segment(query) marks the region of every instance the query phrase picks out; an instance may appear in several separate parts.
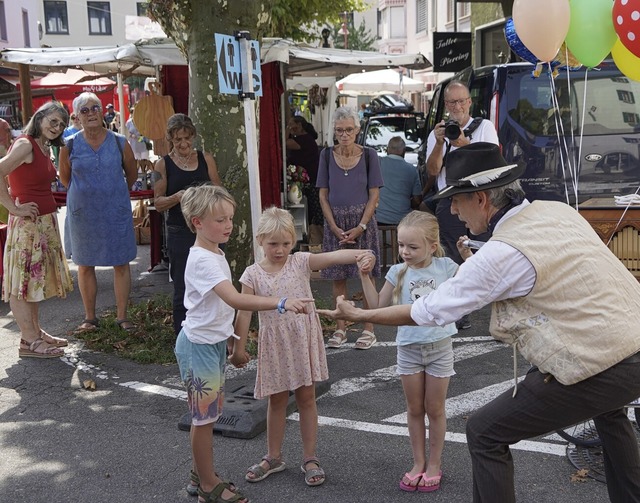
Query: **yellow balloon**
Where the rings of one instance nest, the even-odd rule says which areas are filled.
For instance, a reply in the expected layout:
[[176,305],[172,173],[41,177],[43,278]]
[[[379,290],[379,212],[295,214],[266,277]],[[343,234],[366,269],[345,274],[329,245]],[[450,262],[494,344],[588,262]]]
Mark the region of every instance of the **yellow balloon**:
[[629,78],[636,81],[640,81],[640,59],[626,48],[619,39],[615,43],[611,51],[613,59],[620,71]]

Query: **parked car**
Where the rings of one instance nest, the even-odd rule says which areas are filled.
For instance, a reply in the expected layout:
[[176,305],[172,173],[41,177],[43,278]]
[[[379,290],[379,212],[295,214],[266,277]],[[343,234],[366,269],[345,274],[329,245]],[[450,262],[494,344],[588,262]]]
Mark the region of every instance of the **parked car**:
[[422,144],[423,133],[422,129],[424,122],[424,114],[420,112],[414,112],[412,105],[396,95],[382,95],[372,101],[361,124],[361,131],[358,139],[358,143],[375,149],[381,157],[386,156],[386,150],[389,140],[395,136],[400,136],[405,142],[405,161],[417,166],[418,160],[418,152]]
[[[487,66],[475,69],[469,68],[438,84],[434,93],[431,107],[426,120],[423,142],[419,157],[419,165],[424,167],[427,135],[445,115],[443,89],[451,79],[461,80],[469,86],[472,100],[471,116],[487,118],[495,125],[505,159],[509,162],[526,164],[526,170],[521,180],[528,198],[567,201],[572,204],[594,197],[634,193],[640,183],[640,83],[629,79],[620,72],[613,62],[607,60],[595,69],[589,70],[585,81],[585,69],[570,71],[561,70],[555,79],[551,80],[546,70],[537,78],[532,76],[533,65],[526,63],[515,63]],[[577,191],[573,186],[572,180],[578,180]],[[554,107],[554,95],[558,105]]]

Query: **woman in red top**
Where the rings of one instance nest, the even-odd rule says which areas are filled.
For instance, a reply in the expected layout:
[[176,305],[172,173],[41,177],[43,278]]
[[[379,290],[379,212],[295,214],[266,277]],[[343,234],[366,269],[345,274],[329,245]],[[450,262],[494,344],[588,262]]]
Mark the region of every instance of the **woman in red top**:
[[57,208],[50,186],[56,177],[56,171],[51,161],[50,146],[63,146],[62,134],[70,116],[60,103],[49,102],[38,109],[24,129],[23,134],[12,145],[6,156],[0,160],[0,204],[4,205],[10,213],[3,265],[2,298],[8,301],[21,333],[19,355],[23,357],[54,358],[62,356],[64,352],[61,348],[67,345],[67,340],[52,336],[40,328],[38,317],[38,302],[54,296],[63,297],[72,290],[72,280],[62,247],[56,214]]

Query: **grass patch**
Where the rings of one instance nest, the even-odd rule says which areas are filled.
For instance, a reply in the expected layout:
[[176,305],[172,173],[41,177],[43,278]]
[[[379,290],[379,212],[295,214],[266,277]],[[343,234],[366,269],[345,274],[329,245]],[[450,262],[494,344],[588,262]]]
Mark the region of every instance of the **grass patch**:
[[[87,348],[91,350],[114,354],[120,357],[140,363],[151,364],[168,364],[175,363],[174,349],[176,337],[173,330],[172,311],[172,301],[170,296],[158,294],[151,299],[137,304],[131,304],[128,309],[128,318],[136,325],[136,330],[126,331],[119,327],[116,322],[116,313],[112,311],[107,311],[100,316],[100,325],[97,329],[76,334],[75,337],[84,341]],[[246,346],[246,350],[254,359],[257,355],[257,333],[258,327],[257,316],[254,312]],[[333,309],[333,298],[327,299],[320,297],[314,292],[317,309]],[[336,326],[335,321],[320,316],[323,332],[332,333]]]
[[120,328],[116,322],[116,313],[112,311],[105,312],[100,318],[100,325],[97,329],[77,334],[74,336],[84,341],[89,349],[109,353],[114,353],[121,357],[141,363],[151,363],[162,364],[175,363],[174,347],[176,337],[173,330],[172,317],[172,305],[171,298],[167,295],[156,295],[152,299],[136,304],[131,304],[128,309],[128,318],[136,325],[136,330],[126,331]]

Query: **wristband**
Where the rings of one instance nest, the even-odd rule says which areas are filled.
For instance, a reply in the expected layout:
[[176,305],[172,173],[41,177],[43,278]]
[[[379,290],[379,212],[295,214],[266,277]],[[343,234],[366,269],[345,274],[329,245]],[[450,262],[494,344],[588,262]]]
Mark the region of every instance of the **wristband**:
[[280,299],[277,306],[277,310],[279,314],[284,314],[286,311],[285,306],[286,300],[287,302],[287,297],[284,297]]

